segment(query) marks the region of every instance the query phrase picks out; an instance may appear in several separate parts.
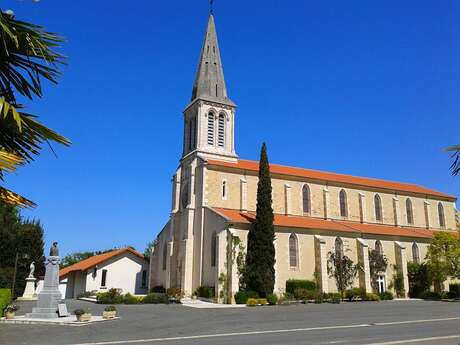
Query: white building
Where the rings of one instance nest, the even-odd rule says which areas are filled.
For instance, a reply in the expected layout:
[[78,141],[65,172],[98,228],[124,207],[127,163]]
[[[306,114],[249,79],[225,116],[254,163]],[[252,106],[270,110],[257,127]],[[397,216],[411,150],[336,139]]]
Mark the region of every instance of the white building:
[[131,248],[128,247],[111,251],[100,255],[96,255],[60,270],[60,289],[64,298],[75,298],[86,291],[94,291],[103,292],[113,288],[121,289],[122,293],[141,294],[146,294],[148,291],[148,269],[149,263],[145,259],[143,255]]

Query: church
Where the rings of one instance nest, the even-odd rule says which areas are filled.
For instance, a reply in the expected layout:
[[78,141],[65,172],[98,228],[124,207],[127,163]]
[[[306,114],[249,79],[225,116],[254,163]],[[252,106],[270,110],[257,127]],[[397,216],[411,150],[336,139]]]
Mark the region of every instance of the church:
[[[270,168],[272,180],[276,259],[274,293],[283,293],[287,279],[302,279],[315,280],[323,292],[337,292],[335,281],[327,275],[327,256],[330,251],[341,250],[356,263],[360,263],[362,268],[353,286],[372,291],[369,264],[369,249],[376,249],[388,258],[388,270],[378,277],[379,293],[390,288],[395,266],[399,267],[404,277],[405,293],[409,292],[407,263],[423,261],[433,234],[437,231],[448,231],[456,233],[456,197],[417,185],[272,164]],[[224,273],[227,277],[227,289],[233,294],[238,291],[238,273],[232,239],[238,237],[244,251],[250,224],[255,217],[258,176],[258,162],[240,159],[235,150],[235,134],[236,104],[229,98],[225,82],[214,18],[210,13],[190,102],[184,109],[183,153],[178,167],[172,179],[172,200],[170,218],[156,238],[150,262],[149,286],[178,287],[189,297],[200,286],[214,287],[217,297],[223,288],[218,278]]]

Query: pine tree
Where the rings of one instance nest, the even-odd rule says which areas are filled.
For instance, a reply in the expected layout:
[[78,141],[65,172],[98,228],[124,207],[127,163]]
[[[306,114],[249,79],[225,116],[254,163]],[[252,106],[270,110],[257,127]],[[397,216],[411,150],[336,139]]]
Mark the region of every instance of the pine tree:
[[275,279],[275,271],[274,267],[275,261],[275,252],[274,243],[275,237],[273,221],[274,217],[272,206],[272,190],[269,166],[265,142],[262,146],[259,167],[259,177],[257,193],[257,198],[256,219],[251,225],[248,236],[245,281],[247,288],[257,292],[261,297],[265,297],[269,294],[273,292]]

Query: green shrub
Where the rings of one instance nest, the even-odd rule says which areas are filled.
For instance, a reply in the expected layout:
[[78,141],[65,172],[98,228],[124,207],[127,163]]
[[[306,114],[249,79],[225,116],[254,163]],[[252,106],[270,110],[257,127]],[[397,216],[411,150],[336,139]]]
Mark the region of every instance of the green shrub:
[[381,300],[393,300],[394,296],[393,293],[389,291],[384,291],[386,292],[379,293],[379,296]]
[[137,304],[141,303],[141,298],[134,296],[129,293],[128,293],[123,296],[123,303],[126,304]]
[[272,293],[267,296],[267,300],[269,305],[276,305],[278,301],[278,298],[276,294]]
[[257,303],[258,304],[264,306],[262,305],[267,305],[268,303],[267,299],[265,298],[258,298],[260,299],[256,299]]
[[243,290],[241,290],[236,293],[235,294],[234,296],[236,304],[246,304],[248,299],[250,298],[255,299],[259,298],[259,296],[256,292],[248,290],[249,291]]
[[110,312],[113,311],[117,311],[116,307],[112,305],[110,306],[108,306],[104,308],[104,311]]
[[206,298],[210,299],[215,297],[215,289],[214,287],[200,286],[195,290],[194,295],[198,296],[199,297]]
[[341,294],[337,292],[333,293],[324,294],[323,299],[324,299],[332,303],[340,303],[341,299]]
[[306,301],[309,300],[313,300],[317,298],[318,297],[318,293],[316,291],[308,290],[303,288],[299,288],[295,290],[294,291],[294,295],[293,295],[296,300],[302,300]]
[[2,317],[4,308],[10,303],[12,299],[11,296],[11,290],[9,289],[0,289],[0,317]]
[[86,291],[82,293],[77,296],[77,298],[83,298],[92,296],[92,292],[88,291]]
[[358,298],[364,299],[362,298],[365,297],[365,289],[361,288],[351,288],[353,289],[346,290],[344,296],[347,300],[352,301],[358,300]]
[[420,298],[428,300],[440,300],[442,298],[441,294],[440,294],[436,292],[430,291],[426,291],[421,294]]
[[257,301],[259,300],[254,298],[250,298],[246,300],[248,301],[246,302],[247,306],[256,306],[258,305]]
[[182,297],[183,299],[184,294],[182,290],[181,289],[176,287],[172,287],[167,289],[166,294],[168,295],[169,299],[175,301],[175,302],[179,302]]
[[290,279],[286,281],[286,292],[291,293],[293,294],[295,290],[300,288],[312,291],[316,291],[316,284],[314,281],[306,280],[302,280]]
[[118,289],[111,289],[107,292],[97,293],[96,295],[96,299],[98,304],[119,304],[123,303],[123,297],[121,294]]
[[166,289],[162,286],[161,285],[157,285],[150,289],[150,293],[166,293]]
[[75,310],[74,309],[74,313],[76,316],[80,316],[88,312],[84,309],[80,308]]
[[167,295],[164,293],[150,293],[144,297],[142,302],[145,304],[167,304],[169,303],[169,299]]
[[380,299],[379,295],[372,293],[367,293],[365,297],[365,301],[380,301]]
[[458,284],[449,284],[449,298],[460,298],[460,283],[456,283]]

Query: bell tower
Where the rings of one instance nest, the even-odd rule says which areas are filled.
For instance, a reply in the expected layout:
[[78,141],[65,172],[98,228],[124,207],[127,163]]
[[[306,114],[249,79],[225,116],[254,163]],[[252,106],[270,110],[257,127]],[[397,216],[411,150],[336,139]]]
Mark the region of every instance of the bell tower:
[[191,101],[184,111],[184,128],[182,161],[195,153],[205,158],[233,161],[237,159],[234,142],[234,130],[236,105],[228,98],[215,25],[214,16],[210,12],[205,38],[202,48],[192,94]]

